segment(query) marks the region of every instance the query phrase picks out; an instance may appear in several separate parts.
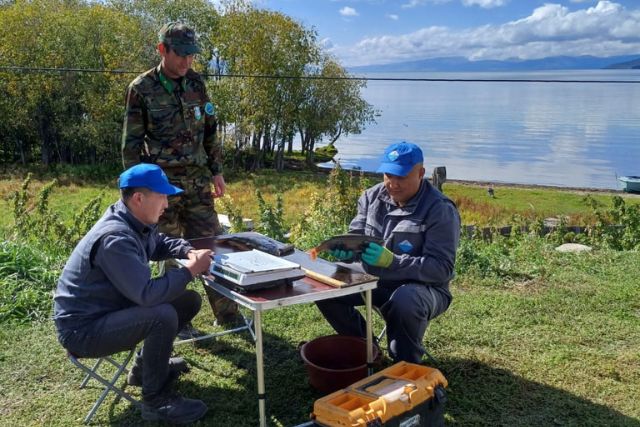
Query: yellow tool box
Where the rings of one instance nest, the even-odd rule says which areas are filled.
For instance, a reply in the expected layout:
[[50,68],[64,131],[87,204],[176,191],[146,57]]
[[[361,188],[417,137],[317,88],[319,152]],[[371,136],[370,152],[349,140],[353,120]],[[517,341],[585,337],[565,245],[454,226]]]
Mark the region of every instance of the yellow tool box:
[[375,426],[396,427],[444,426],[444,404],[446,400],[446,393],[444,389],[448,382],[439,370],[425,366],[403,362],[399,362],[346,388],[319,399],[314,404],[314,409],[311,415],[316,425],[331,427],[371,427]]

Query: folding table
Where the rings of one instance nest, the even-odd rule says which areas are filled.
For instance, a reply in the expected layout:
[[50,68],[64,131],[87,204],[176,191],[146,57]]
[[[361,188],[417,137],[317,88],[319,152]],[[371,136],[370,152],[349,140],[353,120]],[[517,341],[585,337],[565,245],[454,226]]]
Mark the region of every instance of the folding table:
[[[244,293],[237,292],[217,282],[215,276],[209,275],[204,276],[205,284],[217,292],[234,301],[253,312],[253,326],[255,334],[258,399],[260,426],[266,427],[266,414],[263,354],[262,313],[268,310],[297,304],[308,303],[363,292],[365,297],[367,346],[367,363],[371,374],[372,354],[372,339],[371,290],[377,287],[377,279],[347,265],[330,263],[323,260],[311,261],[308,255],[303,252],[296,250],[291,254],[282,257],[299,264],[306,269],[340,281],[348,282],[352,280],[358,283],[345,287],[334,287],[308,277],[294,281],[291,285],[281,286]],[[191,244],[198,249],[212,249],[217,253],[227,253],[239,249],[224,244],[224,240],[213,238],[190,239]],[[241,330],[247,327],[236,329]]]

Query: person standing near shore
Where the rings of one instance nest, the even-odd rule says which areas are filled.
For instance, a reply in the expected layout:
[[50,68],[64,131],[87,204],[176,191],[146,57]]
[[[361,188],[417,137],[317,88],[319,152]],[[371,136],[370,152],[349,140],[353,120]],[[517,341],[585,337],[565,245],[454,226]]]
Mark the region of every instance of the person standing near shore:
[[[216,135],[215,110],[207,95],[204,81],[191,67],[195,54],[200,52],[194,30],[182,23],[172,22],[161,27],[157,49],[161,57],[161,64],[137,77],[128,87],[126,94],[126,107],[122,138],[122,155],[124,167],[128,168],[139,163],[154,163],[162,168],[172,184],[184,189],[184,193],[171,199],[159,223],[160,231],[174,237],[189,239],[220,234],[222,230],[214,206],[214,198],[224,196],[225,183],[222,173],[222,146]],[[235,323],[238,316],[237,305],[204,286],[218,323]],[[179,337],[186,338],[190,335],[184,331]],[[192,334],[198,332],[191,329]]]
[[[384,182],[367,189],[358,201],[357,214],[350,224],[348,232],[382,238],[385,244],[369,243],[361,256],[364,271],[379,277],[378,287],[372,291],[372,304],[379,308],[387,325],[388,352],[394,360],[420,363],[425,351],[422,343],[429,321],[447,310],[452,299],[448,284],[454,275],[456,252],[460,236],[460,218],[455,204],[424,179],[423,152],[416,144],[402,142],[386,148],[378,172],[384,173]],[[366,325],[362,315],[353,307],[364,304],[363,297],[359,294],[316,302],[318,308],[338,334],[365,337]],[[354,262],[354,252],[335,246],[330,251],[335,258],[348,262]]]

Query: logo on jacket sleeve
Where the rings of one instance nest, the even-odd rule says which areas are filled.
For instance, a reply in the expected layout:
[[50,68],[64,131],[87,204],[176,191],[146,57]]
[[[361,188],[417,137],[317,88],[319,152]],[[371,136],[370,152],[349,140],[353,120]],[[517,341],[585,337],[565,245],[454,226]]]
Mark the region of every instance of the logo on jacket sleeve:
[[413,245],[407,240],[405,240],[398,244],[398,247],[405,253],[409,253],[413,249]]

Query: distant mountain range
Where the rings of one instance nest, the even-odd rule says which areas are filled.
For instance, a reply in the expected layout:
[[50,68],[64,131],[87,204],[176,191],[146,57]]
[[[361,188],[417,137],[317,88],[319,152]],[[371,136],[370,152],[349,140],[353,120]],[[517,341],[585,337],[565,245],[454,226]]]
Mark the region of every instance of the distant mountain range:
[[636,59],[628,61],[613,64],[606,67],[604,68],[611,69],[640,69],[640,58],[636,58]]
[[640,55],[632,55],[605,57],[585,56],[572,57],[568,56],[560,56],[531,60],[487,60],[471,61],[463,57],[442,57],[415,61],[352,67],[349,68],[350,72],[360,73],[381,72],[454,72],[477,71],[531,71],[554,70],[578,70],[601,69],[640,69]]

